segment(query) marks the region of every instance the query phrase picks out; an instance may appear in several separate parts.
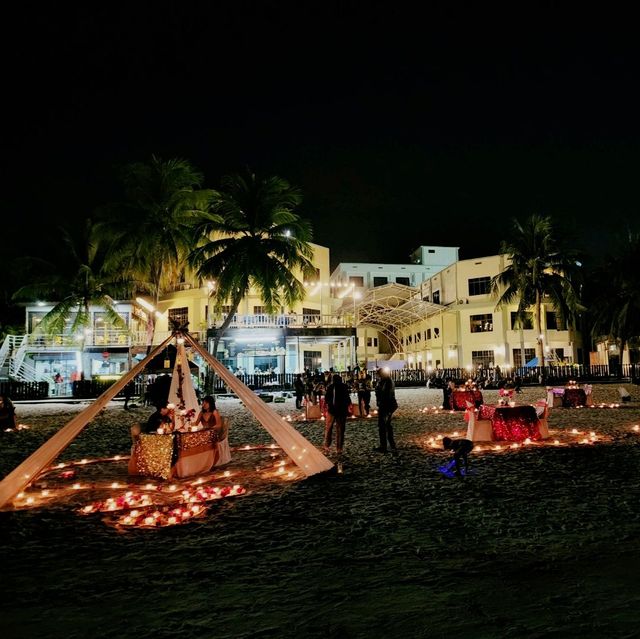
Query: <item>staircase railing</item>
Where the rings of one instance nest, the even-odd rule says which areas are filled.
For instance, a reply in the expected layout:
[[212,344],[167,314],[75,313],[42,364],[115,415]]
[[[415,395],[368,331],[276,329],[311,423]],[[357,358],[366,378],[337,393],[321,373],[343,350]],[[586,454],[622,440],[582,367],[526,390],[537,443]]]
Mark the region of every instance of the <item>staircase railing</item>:
[[10,360],[9,373],[11,378],[19,381],[30,382],[46,381],[51,383],[51,377],[40,375],[34,366],[23,359],[23,362],[18,363],[14,360]]
[[9,367],[9,377],[23,381],[39,381],[35,377],[31,378],[27,377],[21,377],[20,375],[26,375],[31,373],[28,370],[28,366],[23,367],[24,362],[29,342],[28,335],[23,335],[18,348],[12,351]]
[[10,338],[13,336],[7,335],[4,341],[0,347],[0,368],[1,370],[4,366],[11,348],[10,344],[11,344]]
[[15,352],[19,349],[24,339],[25,335],[7,335],[0,349],[0,370],[6,365],[7,359],[10,359]]

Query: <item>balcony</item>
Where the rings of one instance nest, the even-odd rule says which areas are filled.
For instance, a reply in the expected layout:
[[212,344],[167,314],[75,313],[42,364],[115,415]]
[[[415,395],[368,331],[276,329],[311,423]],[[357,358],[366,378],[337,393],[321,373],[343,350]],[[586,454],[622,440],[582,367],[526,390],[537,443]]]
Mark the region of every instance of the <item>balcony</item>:
[[[84,337],[84,347],[128,347],[134,345],[146,345],[147,335],[145,331],[133,332],[117,329],[101,330],[87,332]],[[77,335],[63,334],[52,334],[32,333],[27,336],[28,350],[36,350],[72,349],[77,349],[82,346],[83,338]]]
[[[256,314],[258,315],[245,315],[235,314],[228,328],[341,328],[353,326],[352,318],[342,316],[313,314],[305,315],[292,314],[276,315]],[[220,328],[228,315],[223,315],[220,319],[211,324],[211,328]]]

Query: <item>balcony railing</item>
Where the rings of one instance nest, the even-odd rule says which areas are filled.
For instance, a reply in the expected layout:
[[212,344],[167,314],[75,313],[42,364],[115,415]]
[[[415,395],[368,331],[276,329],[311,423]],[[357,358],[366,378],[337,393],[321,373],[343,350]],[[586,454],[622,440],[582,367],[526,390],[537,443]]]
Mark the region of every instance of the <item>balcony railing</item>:
[[[353,316],[320,315],[312,314],[271,315],[261,314],[245,315],[235,314],[229,328],[341,328],[354,326]],[[143,346],[147,344],[148,336],[147,331],[136,331],[132,332],[120,329],[88,330],[84,337],[84,347],[118,347]],[[56,348],[77,349],[81,347],[83,340],[78,334],[54,334],[32,333],[27,335],[28,341],[27,350],[51,350]],[[154,345],[159,343],[169,336],[170,332],[156,330],[153,339]],[[211,328],[220,328],[227,315],[223,316],[215,321]],[[205,333],[194,331],[190,333],[198,340],[204,337]]]
[[[285,327],[298,328],[329,327],[347,327],[353,324],[353,319],[347,316],[304,314],[295,314],[273,315],[261,314],[247,315],[235,314],[230,325],[231,328],[243,328],[247,327],[260,328],[281,328]],[[222,317],[213,323],[212,328],[219,328],[223,323],[228,315],[222,315]]]
[[[123,330],[114,329],[110,330],[89,331],[84,337],[84,342],[85,347],[94,347],[98,346],[109,347],[139,345],[145,345],[147,338],[147,331],[131,332]],[[77,335],[65,334],[51,334],[33,333],[28,335],[28,344],[30,349],[50,349],[59,347],[72,348],[79,348],[83,341],[81,337]]]

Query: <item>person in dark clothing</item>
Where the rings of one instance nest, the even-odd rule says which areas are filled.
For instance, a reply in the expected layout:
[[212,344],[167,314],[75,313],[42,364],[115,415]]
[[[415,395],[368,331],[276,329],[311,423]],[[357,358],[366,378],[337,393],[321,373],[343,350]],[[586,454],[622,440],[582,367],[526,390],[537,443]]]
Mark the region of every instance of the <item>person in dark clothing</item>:
[[147,422],[142,428],[142,433],[156,433],[160,427],[172,430],[174,425],[174,411],[165,401],[164,403],[159,404],[156,411],[149,417]]
[[15,413],[15,408],[10,398],[6,395],[2,394],[0,397],[0,432],[2,432],[6,429],[15,429],[17,425]]
[[456,387],[454,380],[448,379],[443,389],[443,410],[449,410],[453,409],[452,400],[452,394]]
[[360,416],[364,415],[368,416],[370,412],[370,405],[372,385],[371,376],[363,371],[360,374],[357,385],[357,392],[360,412]]
[[395,386],[388,371],[381,368],[378,372],[379,379],[375,391],[378,413],[378,423],[380,446],[375,448],[374,451],[383,453],[387,453],[387,443],[392,452],[396,452],[396,446],[391,422],[392,416],[398,406],[395,396]]
[[124,395],[125,399],[124,406],[124,410],[129,410],[129,402],[135,391],[135,384],[133,380],[129,381],[124,389]]
[[296,409],[302,409],[302,402],[305,392],[305,384],[300,374],[297,374],[294,383],[294,388],[296,400]]
[[351,402],[349,389],[344,383],[340,375],[335,374],[332,381],[326,389],[325,399],[328,412],[325,425],[325,434],[324,445],[325,449],[331,448],[333,427],[335,426],[336,434],[336,450],[339,455],[343,452],[346,421]]
[[155,407],[159,406],[162,404],[167,402],[171,384],[171,376],[163,374],[157,377],[153,385],[152,393],[152,402]]
[[472,441],[467,439],[456,439],[454,440],[448,437],[443,437],[443,446],[445,450],[451,450],[454,452],[455,472],[456,477],[462,477],[460,460],[464,460],[464,465],[465,475],[468,474],[468,455],[473,449],[474,445]]

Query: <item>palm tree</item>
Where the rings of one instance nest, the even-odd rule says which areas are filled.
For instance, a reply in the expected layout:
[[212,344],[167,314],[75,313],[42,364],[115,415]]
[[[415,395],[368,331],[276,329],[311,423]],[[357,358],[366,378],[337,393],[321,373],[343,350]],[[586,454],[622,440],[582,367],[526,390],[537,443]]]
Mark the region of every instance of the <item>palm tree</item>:
[[635,339],[640,338],[640,274],[638,268],[640,257],[640,235],[630,232],[615,255],[606,257],[602,264],[593,273],[593,290],[595,294],[592,310],[593,323],[592,336],[597,337],[606,337],[617,342],[620,355],[618,375],[622,376],[622,358],[626,346]]
[[510,239],[501,243],[501,253],[508,255],[510,262],[508,266],[492,279],[492,292],[498,299],[497,308],[517,302],[517,318],[521,331],[528,308],[534,307],[534,328],[538,336],[537,345],[537,354],[540,365],[544,366],[544,339],[542,331],[542,305],[544,300],[548,299],[562,322],[573,322],[579,311],[584,309],[579,301],[578,284],[579,278],[578,263],[574,251],[562,248],[554,237],[551,219],[545,216],[531,215],[523,224],[514,219]]
[[294,211],[301,201],[301,193],[279,177],[258,178],[254,173],[226,176],[221,180],[221,189],[213,200],[209,213],[203,216],[198,230],[203,241],[191,254],[190,262],[201,279],[215,279],[216,285],[212,294],[216,311],[221,311],[223,305],[229,303],[228,315],[214,337],[214,354],[240,303],[253,286],[259,291],[267,313],[274,313],[282,306],[291,306],[305,297],[303,282],[298,279],[297,273],[310,278],[316,274],[312,264],[313,250],[309,243],[312,235],[309,222],[299,217]]
[[79,335],[81,350],[85,350],[86,330],[91,323],[90,307],[96,306],[104,311],[107,323],[116,328],[127,329],[126,323],[116,311],[113,295],[127,295],[130,287],[119,272],[114,274],[108,267],[108,246],[98,241],[93,222],[88,218],[75,236],[62,228],[63,249],[59,261],[51,262],[40,259],[29,259],[25,265],[33,271],[32,282],[20,288],[12,295],[15,300],[53,299],[58,300],[53,307],[43,318],[36,331],[62,335],[67,329],[68,319],[73,319],[69,329],[72,335]]
[[156,306],[161,295],[176,284],[184,267],[186,257],[192,248],[193,225],[198,215],[207,210],[213,192],[199,189],[204,177],[188,161],[181,159],[162,160],[153,155],[149,163],[134,163],[125,167],[122,178],[125,189],[125,201],[101,209],[98,229],[102,237],[109,240],[112,246],[111,262],[127,272],[136,281],[138,290],[151,293]]

